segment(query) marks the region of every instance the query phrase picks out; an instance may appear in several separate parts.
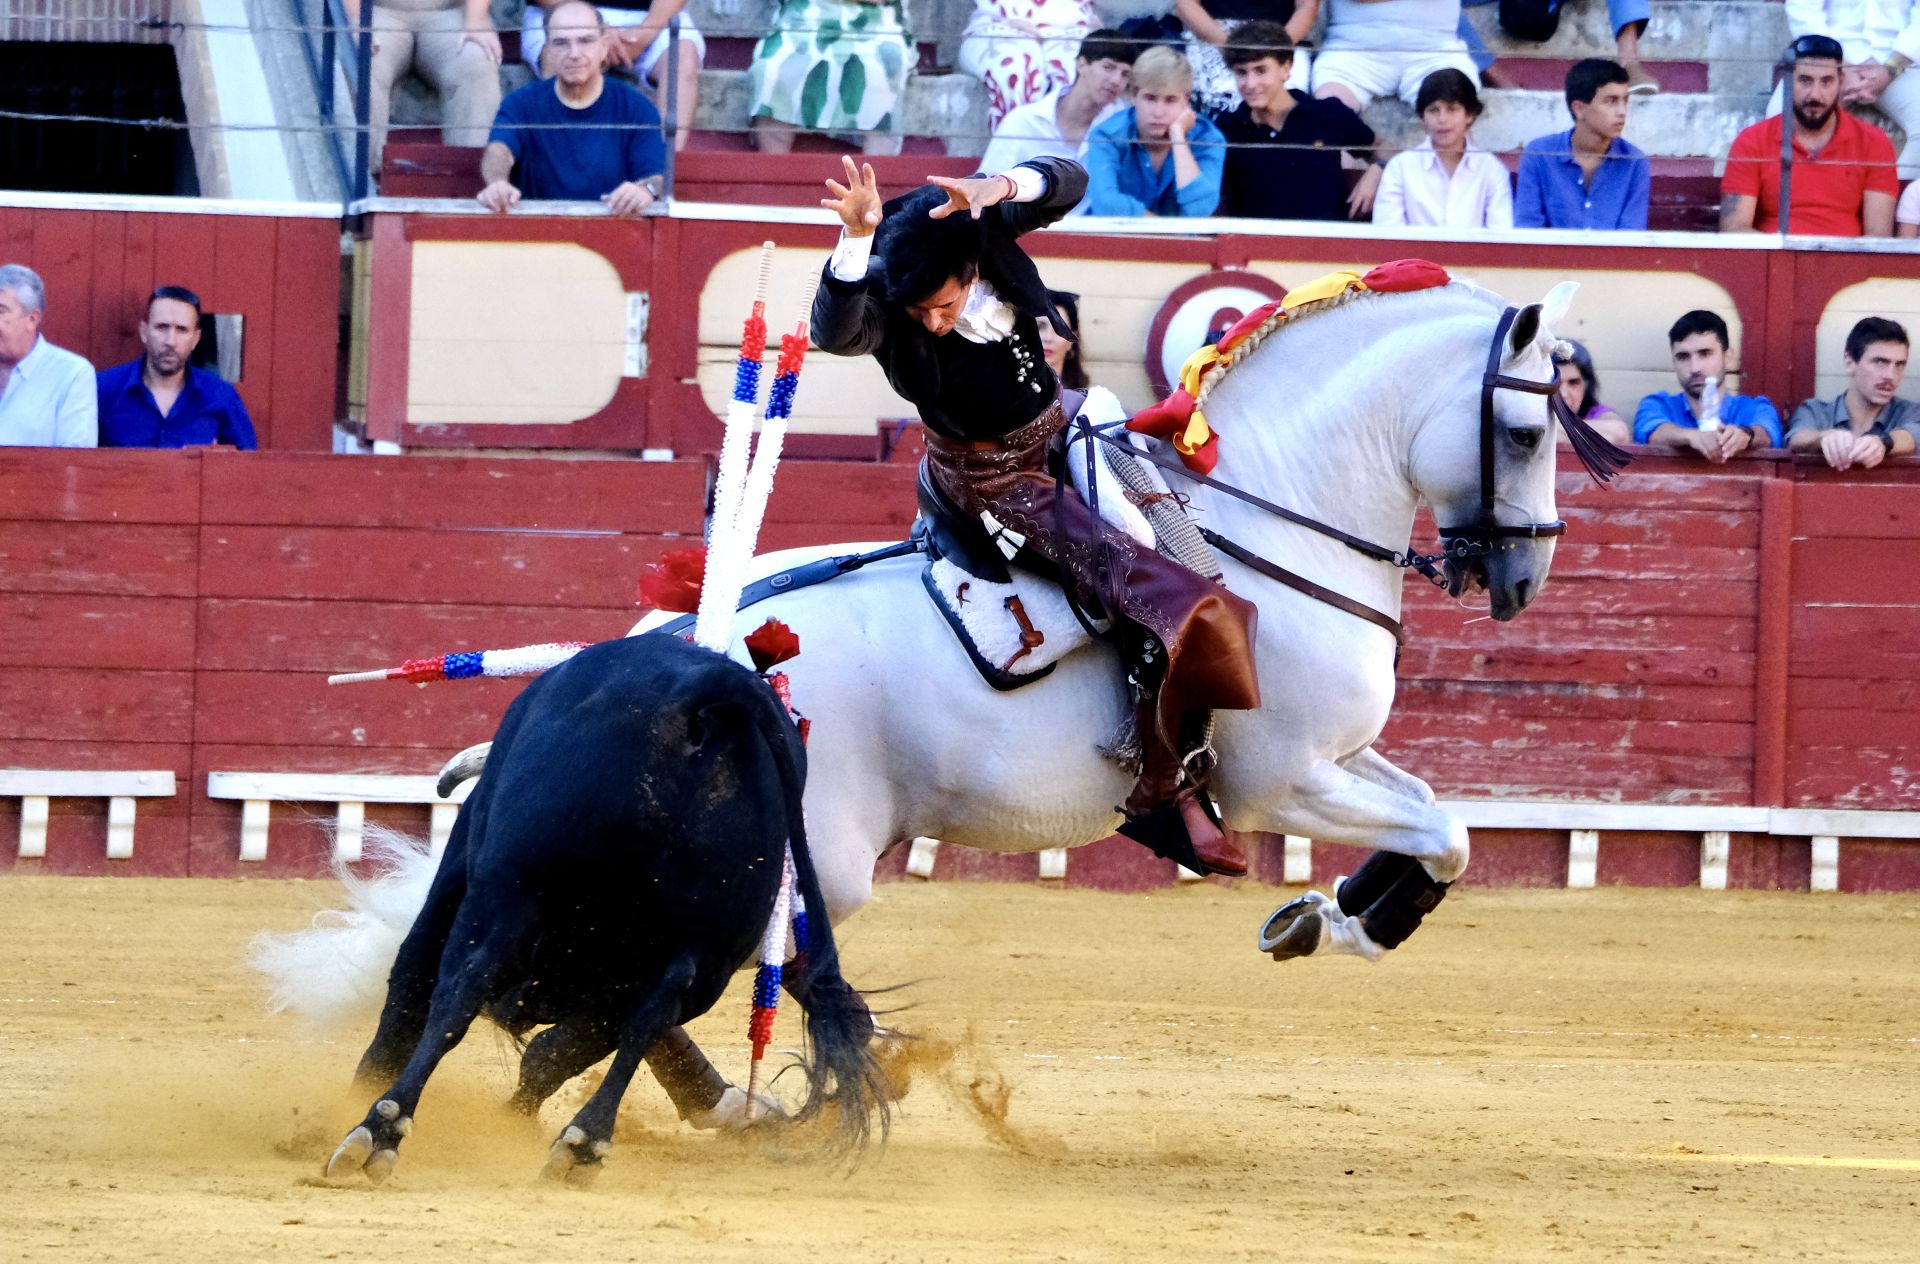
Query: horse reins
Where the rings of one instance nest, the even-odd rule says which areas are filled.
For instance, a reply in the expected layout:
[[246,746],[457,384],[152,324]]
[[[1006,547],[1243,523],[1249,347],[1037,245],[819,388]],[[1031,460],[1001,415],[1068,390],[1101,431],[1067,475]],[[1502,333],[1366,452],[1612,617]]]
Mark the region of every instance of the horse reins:
[[[1499,523],[1494,513],[1495,443],[1494,390],[1509,389],[1551,397],[1550,412],[1568,430],[1578,454],[1594,479],[1603,483],[1630,459],[1571,413],[1559,395],[1559,371],[1556,363],[1553,378],[1542,383],[1501,374],[1502,348],[1520,309],[1509,306],[1503,311],[1491,343],[1480,389],[1480,498],[1477,517],[1462,526],[1438,528],[1442,551],[1430,554],[1390,549],[1191,469],[1165,451],[1140,449],[1111,433],[1125,426],[1125,420],[1096,424],[1077,417],[1073,425],[1083,433],[1184,478],[1220,492],[1288,522],[1315,531],[1372,560],[1419,572],[1437,587],[1452,587],[1451,572],[1466,562],[1492,554],[1499,539],[1546,539],[1565,534],[1565,521],[1511,525]],[[1289,570],[1205,526],[1199,532],[1212,547],[1270,579],[1384,629],[1404,646],[1405,627],[1395,618]],[[1088,499],[1097,514],[1098,506],[1089,444]]]

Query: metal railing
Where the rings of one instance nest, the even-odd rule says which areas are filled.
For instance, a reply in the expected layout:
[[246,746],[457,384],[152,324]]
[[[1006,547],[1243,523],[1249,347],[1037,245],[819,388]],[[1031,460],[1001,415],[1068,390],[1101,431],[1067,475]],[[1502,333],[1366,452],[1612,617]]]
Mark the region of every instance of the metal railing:
[[[357,28],[339,0],[288,0],[303,52],[344,205],[368,196],[371,190],[371,102],[366,86],[370,82],[372,47],[372,0],[364,0]],[[340,127],[335,127],[337,73],[344,69],[355,120],[353,153],[350,160]],[[343,33],[354,56],[342,64],[340,44]]]

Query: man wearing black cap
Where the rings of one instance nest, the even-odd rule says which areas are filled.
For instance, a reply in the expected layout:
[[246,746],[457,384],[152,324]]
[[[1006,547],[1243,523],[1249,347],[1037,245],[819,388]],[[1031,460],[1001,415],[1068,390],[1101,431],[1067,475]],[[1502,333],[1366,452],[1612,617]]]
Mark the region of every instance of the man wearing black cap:
[[1787,232],[1819,235],[1892,237],[1898,186],[1893,148],[1885,133],[1862,122],[1840,106],[1845,80],[1843,45],[1826,35],[1805,35],[1794,41],[1785,53],[1790,110],[1744,129],[1733,141],[1723,179],[1722,232],[1781,232],[1781,178],[1785,126],[1791,126],[1792,163],[1788,188]]
[[1255,610],[1248,602],[1099,522],[1071,490],[1061,489],[1048,470],[1049,454],[1068,423],[1057,378],[1044,358],[1037,321],[1055,319],[1046,289],[1017,238],[1065,217],[1086,191],[1087,173],[1071,159],[1041,156],[997,174],[964,179],[930,178],[929,184],[882,206],[873,170],[845,158],[846,185],[830,180],[824,204],[840,216],[844,232],[826,268],[812,314],[813,339],[830,354],[875,356],[895,390],[918,407],[928,447],[924,474],[938,495],[1059,569],[1067,583],[1123,618],[1145,767],[1125,807],[1124,834],[1200,873],[1245,874],[1246,860],[1222,831],[1204,792],[1206,718],[1211,709],[1250,709],[1260,703],[1252,655]]

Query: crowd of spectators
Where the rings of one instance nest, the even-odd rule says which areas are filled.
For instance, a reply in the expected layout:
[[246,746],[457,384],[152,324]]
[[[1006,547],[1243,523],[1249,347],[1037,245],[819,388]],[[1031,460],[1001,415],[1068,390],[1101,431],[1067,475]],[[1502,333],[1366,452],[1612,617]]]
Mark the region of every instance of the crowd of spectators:
[[[980,166],[991,173],[1046,154],[1079,159],[1090,173],[1083,215],[1330,220],[1361,218],[1404,229],[1644,229],[1649,222],[1651,162],[1624,134],[1633,102],[1660,89],[1638,58],[1646,0],[1610,0],[1619,59],[1581,59],[1564,76],[1569,128],[1527,142],[1515,172],[1473,140],[1485,65],[1457,0],[1174,0],[1172,14],[1103,29],[1091,0],[980,0],[960,43],[960,66],[985,81],[994,129]],[[528,0],[520,44],[534,81],[500,98],[501,45],[484,0],[347,0],[350,16],[373,4],[372,117],[379,151],[394,80],[411,67],[440,90],[446,139],[484,142],[479,201],[502,214],[531,199],[600,200],[612,214],[639,214],[659,199],[669,154],[659,99],[673,90],[685,143],[706,45],[680,0]],[[1743,130],[1727,152],[1721,230],[1780,232],[1783,165],[1788,161],[1788,230],[1801,234],[1920,237],[1920,180],[1899,196],[1897,176],[1920,175],[1920,77],[1903,74],[1920,54],[1920,0],[1789,0],[1790,44],[1770,114]],[[1838,468],[1863,467],[1915,450],[1920,408],[1896,396],[1908,360],[1905,329],[1884,318],[1863,319],[1847,338],[1841,395],[1802,402],[1786,426],[1771,401],[1731,390],[1735,349],[1723,318],[1692,310],[1668,330],[1676,390],[1647,394],[1627,418],[1601,401],[1599,373],[1586,348],[1573,344],[1560,366],[1567,404],[1612,439],[1669,448],[1717,462],[1769,447],[1816,453]],[[252,424],[234,388],[193,361],[204,317],[192,291],[165,285],[151,295],[138,331],[143,357],[100,372],[39,334],[48,296],[34,272],[10,264],[0,271],[0,443],[66,446],[255,446]],[[764,152],[785,152],[803,130],[857,139],[870,154],[899,148],[905,82],[917,58],[899,0],[780,0],[748,74],[752,141]],[[1405,98],[1426,136],[1416,148],[1392,153],[1361,116],[1374,98]],[[1913,128],[1898,158],[1888,136],[1850,111],[1868,105]],[[1077,354],[1072,342],[1054,338],[1047,353]]]
[[[1624,138],[1632,102],[1660,90],[1640,57],[1648,0],[1608,0],[1618,59],[1585,58],[1568,70],[1563,87],[1571,127],[1534,138],[1505,160],[1472,142],[1471,129],[1486,108],[1480,90],[1492,61],[1456,0],[1171,0],[1171,11],[1104,28],[1094,0],[977,0],[956,47],[958,68],[984,85],[988,129],[981,169],[994,171],[1041,152],[1080,157],[1095,175],[1082,214],[1357,220],[1416,229],[1645,230],[1655,177],[1647,153]],[[440,91],[446,140],[485,145],[480,200],[503,213],[524,199],[601,199],[614,214],[635,214],[659,198],[668,156],[660,107],[670,87],[677,95],[677,146],[690,135],[706,44],[681,0],[527,0],[519,47],[537,80],[501,100],[497,68],[502,49],[485,0],[364,0],[374,6],[373,123],[379,150],[393,80],[411,66]],[[1742,131],[1726,155],[1719,212],[1722,231],[1780,232],[1782,183],[1790,190],[1786,228],[1797,233],[1866,237],[1920,236],[1920,182],[1902,200],[1898,180],[1920,175],[1920,77],[1903,74],[1920,52],[1920,0],[1788,0],[1789,45],[1768,115]],[[779,0],[748,65],[748,135],[760,152],[787,153],[805,131],[854,140],[870,155],[901,151],[907,84],[920,58],[899,0]],[[1360,118],[1373,100],[1398,95],[1418,114],[1426,140],[1397,155]],[[1500,21],[1514,39],[1545,38],[1559,17],[1555,0],[1502,0]],[[1910,132],[1898,158],[1886,133],[1854,115],[1854,108],[1877,108]],[[1183,110],[1173,110],[1168,84],[1182,78]]]
[[0,446],[177,448],[217,444],[248,450],[258,446],[251,419],[236,390],[216,373],[192,362],[202,336],[203,314],[199,297],[183,286],[163,285],[150,294],[137,333],[144,352],[138,359],[97,372],[84,357],[51,343],[41,333],[48,301],[43,279],[27,266],[0,264]]

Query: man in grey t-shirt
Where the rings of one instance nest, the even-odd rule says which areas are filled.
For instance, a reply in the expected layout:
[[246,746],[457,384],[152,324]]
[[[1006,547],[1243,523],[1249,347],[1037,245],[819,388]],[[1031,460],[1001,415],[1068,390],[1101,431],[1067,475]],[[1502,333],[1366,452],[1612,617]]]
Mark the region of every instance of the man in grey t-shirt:
[[1830,400],[1811,399],[1798,406],[1791,419],[1787,439],[1788,450],[1821,453],[1828,465],[1837,470],[1875,467],[1889,455],[1911,455],[1920,444],[1920,405],[1895,396],[1908,364],[1909,342],[1905,329],[1896,322],[1880,317],[1867,317],[1856,324],[1847,337],[1843,357],[1848,384],[1844,393]]

